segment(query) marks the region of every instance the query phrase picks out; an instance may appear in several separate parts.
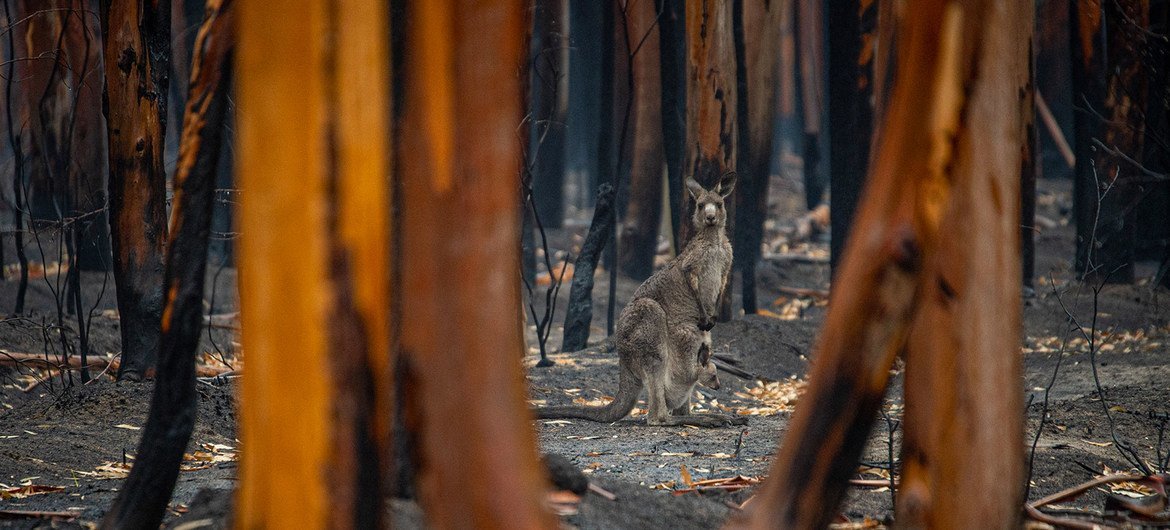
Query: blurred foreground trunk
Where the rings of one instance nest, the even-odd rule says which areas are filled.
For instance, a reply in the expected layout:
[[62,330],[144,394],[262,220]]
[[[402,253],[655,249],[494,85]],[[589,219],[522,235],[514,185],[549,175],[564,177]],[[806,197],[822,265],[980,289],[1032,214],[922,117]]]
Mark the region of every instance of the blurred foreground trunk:
[[854,224],[868,235],[848,242],[816,350],[809,388],[798,406],[765,486],[741,523],[754,528],[826,528],[836,514],[880,406],[895,356],[906,348],[905,472],[899,497],[899,524],[910,528],[1015,527],[1020,516],[1023,491],[1023,443],[1021,370],[1018,343],[1020,329],[1018,196],[1024,105],[1032,14],[1031,4],[1006,0],[932,0],[906,12],[899,47],[899,68],[888,109],[884,112],[877,152]]

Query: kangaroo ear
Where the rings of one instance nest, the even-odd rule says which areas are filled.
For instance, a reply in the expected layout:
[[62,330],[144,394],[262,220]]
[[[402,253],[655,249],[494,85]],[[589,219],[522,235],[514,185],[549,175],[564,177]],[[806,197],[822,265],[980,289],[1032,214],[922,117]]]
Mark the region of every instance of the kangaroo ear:
[[693,177],[688,177],[685,182],[686,187],[692,198],[692,200],[697,200],[698,196],[704,191],[704,189],[701,184],[696,181]]
[[730,195],[736,182],[737,176],[734,171],[729,171],[721,177],[716,189],[721,196],[726,197]]

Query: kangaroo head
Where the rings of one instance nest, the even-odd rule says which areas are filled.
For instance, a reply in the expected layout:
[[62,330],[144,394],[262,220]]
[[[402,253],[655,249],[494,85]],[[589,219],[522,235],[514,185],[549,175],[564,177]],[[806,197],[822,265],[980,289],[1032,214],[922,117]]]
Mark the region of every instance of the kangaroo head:
[[725,200],[733,190],[737,175],[733,172],[727,172],[720,180],[713,189],[707,190],[691,176],[686,181],[686,186],[695,204],[693,223],[696,228],[726,226],[727,216],[725,206]]

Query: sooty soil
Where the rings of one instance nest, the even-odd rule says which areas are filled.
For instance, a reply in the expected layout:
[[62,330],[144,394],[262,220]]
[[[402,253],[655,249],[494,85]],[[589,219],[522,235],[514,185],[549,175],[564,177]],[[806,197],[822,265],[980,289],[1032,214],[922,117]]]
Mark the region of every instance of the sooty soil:
[[[791,295],[791,288],[827,290],[826,235],[814,236],[811,242],[788,241],[793,219],[802,214],[799,183],[776,176],[770,205],[775,223],[769,223],[759,289],[764,315],[739,316],[713,329],[716,355],[741,370],[775,384],[769,392],[760,382],[721,372],[721,390],[700,389],[695,396],[698,410],[750,414],[748,425],[718,429],[645,426],[643,402],[631,417],[610,425],[577,420],[533,422],[541,451],[564,456],[598,486],[617,495],[614,501],[589,492],[562,522],[580,528],[715,528],[754,494],[755,486],[732,492],[684,492],[689,482],[743,476],[746,484],[765,476],[792,412],[782,389],[797,388],[815,358],[813,347],[827,308],[820,298]],[[1041,181],[1037,235],[1037,280],[1034,291],[1025,294],[1022,348],[1026,374],[1028,455],[1037,432],[1029,495],[1031,500],[1085,481],[1107,470],[1134,470],[1115,446],[1120,441],[1151,465],[1170,451],[1170,435],[1158,429],[1170,406],[1170,293],[1147,285],[1107,286],[1099,292],[1072,280],[1073,232],[1067,221],[1071,203],[1068,182]],[[73,371],[73,384],[27,366],[2,366],[0,376],[0,483],[6,492],[27,484],[63,489],[20,498],[7,495],[0,502],[0,525],[19,528],[84,526],[99,520],[120,488],[119,470],[132,461],[150,401],[151,383],[112,383],[106,375],[85,386]],[[165,525],[192,528],[229,525],[239,445],[236,439],[234,380],[204,379],[200,384],[199,419],[188,452],[197,457],[181,475]],[[524,360],[534,404],[603,403],[616,389],[616,354],[595,349],[574,353],[557,353],[568,287],[561,291],[548,345],[555,367],[534,368],[539,350],[534,326],[528,326],[528,355]],[[33,280],[26,314],[0,319],[0,354],[59,352],[61,328],[70,342],[76,342],[76,319],[66,314],[63,326],[56,327],[55,274]],[[102,289],[102,274],[83,275],[83,300],[94,307],[90,330],[91,350],[99,356],[118,352],[119,337],[111,284]],[[214,266],[208,279],[216,278],[216,304],[207,311],[226,317],[205,336],[200,350],[236,360],[234,271],[226,268],[217,278]],[[902,436],[877,419],[857,478],[885,478],[890,449],[897,458]],[[850,521],[887,520],[891,515],[891,493],[882,487],[854,487],[841,511]],[[564,230],[549,231],[553,251],[578,246],[589,220],[582,214]],[[423,527],[423,514],[414,502],[394,500],[386,507],[399,527]],[[604,337],[607,275],[597,275],[592,342]],[[1072,510],[1102,510],[1106,494],[1096,489],[1061,505]],[[892,423],[901,419],[900,372],[896,372],[885,407]],[[7,315],[15,298],[16,281],[0,281],[0,309]],[[72,519],[13,517],[1,514],[16,511],[74,512]],[[618,312],[638,284],[625,278],[617,284]],[[1096,304],[1096,353],[1091,358],[1081,330],[1092,327]],[[543,288],[537,287],[536,312],[542,314]],[[1150,276],[1151,265],[1142,263],[1138,276]]]

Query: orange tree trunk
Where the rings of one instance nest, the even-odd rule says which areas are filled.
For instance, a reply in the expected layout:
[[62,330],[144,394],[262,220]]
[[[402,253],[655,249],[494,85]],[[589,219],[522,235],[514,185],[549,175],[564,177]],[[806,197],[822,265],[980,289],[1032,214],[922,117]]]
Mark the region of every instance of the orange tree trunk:
[[773,131],[778,103],[782,18],[791,5],[789,0],[764,3],[760,2],[737,0],[735,4],[735,41],[737,65],[737,166],[739,170],[736,205],[735,260],[741,274],[744,313],[757,313],[757,302],[755,288],[756,266],[761,250],[764,222],[767,215],[767,198],[773,147]]
[[202,323],[204,287],[216,169],[220,152],[230,74],[230,53],[234,42],[231,0],[209,0],[207,14],[196,40],[196,50],[189,87],[189,98],[184,115],[180,157],[175,178],[175,196],[167,258],[165,307],[162,318],[162,335],[156,383],[149,413],[132,470],[103,522],[105,528],[157,528],[163,519],[194,424],[197,405],[195,361]]
[[[653,2],[627,3],[626,32],[619,31],[619,38],[625,38],[634,52],[632,68],[633,83],[631,129],[627,137],[632,139],[632,157],[627,210],[620,227],[619,266],[622,273],[640,281],[650,276],[653,269],[662,210],[664,153],[663,149],[661,81],[657,10]],[[618,46],[622,53],[626,53],[625,46]]]
[[518,358],[523,351],[517,249],[519,242],[516,190],[520,157],[515,129],[523,117],[518,70],[522,65],[523,9],[521,3],[493,3],[470,0],[404,0],[403,41],[400,76],[394,87],[399,100],[395,132],[396,240],[399,244],[394,312],[401,335],[397,351],[408,378],[403,383],[405,420],[416,441],[417,490],[430,524],[437,528],[551,528],[556,522],[540,507],[541,479]]
[[377,525],[383,500],[380,494],[390,420],[389,229],[389,6],[380,0],[335,0],[306,4],[297,0],[265,1],[247,0],[238,5],[238,156],[240,187],[249,191],[242,198],[239,211],[242,336],[250,367],[241,392],[241,440],[244,447],[236,520],[239,527],[369,527]]
[[138,378],[150,375],[157,359],[160,337],[160,321],[163,303],[163,267],[166,238],[165,175],[163,157],[168,78],[170,5],[156,0],[102,0],[101,12],[106,80],[105,106],[107,122],[109,161],[109,201],[114,271],[122,344],[122,361],[118,378]]
[[[686,106],[686,167],[684,178],[692,176],[705,187],[712,188],[726,172],[736,170],[737,124],[737,95],[735,52],[733,34],[733,0],[687,0],[685,17],[687,51]],[[685,247],[694,231],[691,221],[694,205],[689,193],[681,196],[680,249]],[[719,320],[725,321],[731,318],[730,290],[725,285],[720,303]],[[734,199],[726,203],[729,235],[734,241],[735,228]]]
[[899,511],[908,526],[963,527],[977,520],[982,527],[1013,527],[1019,515],[1023,481],[1019,333],[1018,189],[1022,135],[1020,90],[1026,82],[1026,46],[1031,24],[1031,7],[1011,0],[933,0],[906,12],[904,39],[899,41],[899,69],[879,137],[877,151],[854,225],[855,237],[848,243],[836,278],[825,326],[817,344],[809,388],[795,414],[766,484],[742,524],[755,528],[824,528],[834,517],[882,400],[893,359],[909,342],[906,376],[907,469]]
[[906,354],[903,460],[899,521],[908,528],[959,528],[978,520],[981,527],[1002,528],[1018,526],[1024,484],[1022,364],[1019,349],[1021,330],[1019,215],[1020,178],[1032,141],[1025,132],[1033,111],[1029,97],[1033,6],[1031,2],[995,1],[952,3],[944,15],[941,38],[944,63],[957,65],[945,94],[960,95],[958,119],[950,123],[954,146],[937,192],[945,196],[940,209],[923,211],[938,220],[937,245],[924,262],[917,313]]

